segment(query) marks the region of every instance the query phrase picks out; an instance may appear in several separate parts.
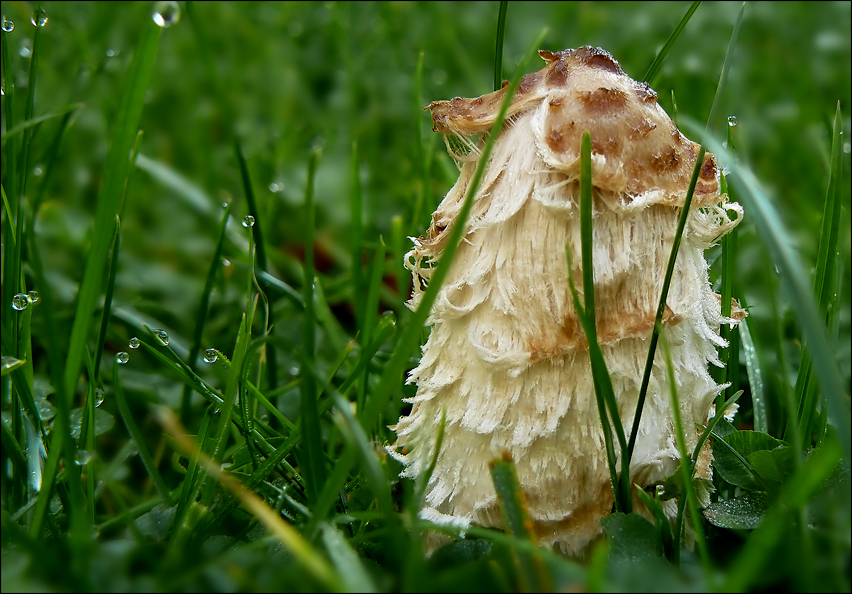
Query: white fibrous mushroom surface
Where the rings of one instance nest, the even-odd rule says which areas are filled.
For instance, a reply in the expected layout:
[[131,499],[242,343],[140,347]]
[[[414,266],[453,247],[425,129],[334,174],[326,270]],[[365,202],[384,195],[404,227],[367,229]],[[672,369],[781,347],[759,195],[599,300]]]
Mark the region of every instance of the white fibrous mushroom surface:
[[[613,496],[586,340],[571,298],[565,245],[576,255],[571,273],[581,292],[579,190],[581,135],[589,130],[592,142],[593,250],[597,334],[612,381],[625,431],[629,432],[637,402],[656,311],[678,221],[700,147],[683,136],[658,103],[655,91],[627,76],[610,54],[599,48],[540,52],[547,65],[522,79],[487,164],[462,241],[428,319],[432,331],[409,381],[417,384],[410,414],[399,419],[396,443],[387,449],[405,465],[403,476],[419,478],[429,467],[443,410],[446,416],[443,444],[427,489],[424,517],[459,525],[502,526],[502,521],[488,463],[506,453],[514,460],[538,541],[570,555],[582,555],[590,542],[602,533],[600,519],[612,511]],[[693,448],[721,388],[707,371],[710,364],[720,365],[717,349],[727,346],[719,335],[720,324],[734,322],[745,314],[734,304],[732,319],[722,317],[720,299],[710,285],[704,251],[739,222],[743,210],[720,193],[719,171],[712,154],[705,154],[669,292],[663,323],[671,349],[687,447]],[[457,98],[430,104],[435,129],[449,138],[448,146],[461,167],[459,179],[433,214],[431,226],[405,258],[414,278],[414,292],[408,306],[416,309],[459,214],[484,144],[507,88],[475,99]],[[679,464],[664,358],[657,354],[630,469],[631,482],[645,487],[675,474]],[[696,473],[699,479],[710,479],[709,452],[705,452]],[[667,513],[674,513],[676,501],[667,501]]]

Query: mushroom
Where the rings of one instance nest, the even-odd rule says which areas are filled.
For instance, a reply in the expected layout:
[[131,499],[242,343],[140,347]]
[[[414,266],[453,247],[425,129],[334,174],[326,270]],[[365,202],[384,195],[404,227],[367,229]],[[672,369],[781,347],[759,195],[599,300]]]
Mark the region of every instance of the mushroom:
[[[673,239],[700,146],[684,137],[659,104],[654,90],[630,78],[609,53],[598,47],[540,53],[547,66],[523,78],[512,101],[478,190],[463,239],[428,319],[432,331],[409,381],[418,385],[411,412],[396,425],[397,441],[388,451],[405,465],[402,476],[417,478],[427,470],[435,445],[435,433],[445,413],[444,442],[427,487],[424,518],[456,525],[502,526],[502,522],[488,463],[506,453],[514,460],[538,541],[570,555],[581,555],[602,531],[600,520],[612,511],[613,495],[585,337],[570,295],[565,246],[580,254],[579,180],[581,135],[588,129],[592,138],[593,238],[597,333],[623,419],[633,419],[657,307]],[[743,209],[720,194],[719,169],[712,154],[704,156],[663,319],[671,348],[687,446],[694,448],[715,396],[723,389],[708,373],[708,364],[721,365],[716,348],[728,346],[719,336],[720,323],[734,323],[745,314],[735,304],[732,318],[722,317],[719,296],[712,291],[703,251],[740,221]],[[427,234],[416,240],[405,261],[415,280],[409,307],[416,309],[458,216],[483,147],[507,88],[474,99],[458,98],[429,104],[436,132],[444,133],[449,151],[461,163],[459,179],[435,211]],[[646,488],[676,473],[680,459],[675,440],[668,384],[662,357],[656,358],[630,469],[631,482]],[[697,471],[705,501],[709,493],[710,453],[705,450]],[[673,518],[677,502],[670,499],[663,507]],[[434,549],[443,538],[432,534],[426,548]],[[579,261],[569,272],[582,285]]]

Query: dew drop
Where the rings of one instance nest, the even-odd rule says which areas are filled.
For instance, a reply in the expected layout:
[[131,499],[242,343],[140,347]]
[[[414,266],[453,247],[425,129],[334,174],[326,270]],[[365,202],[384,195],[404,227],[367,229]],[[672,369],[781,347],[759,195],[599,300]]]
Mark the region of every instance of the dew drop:
[[732,115],[727,118],[728,125],[731,127],[735,127],[737,124],[737,117]]
[[134,337],[130,339],[128,344],[129,348],[134,349],[138,349],[141,343],[139,339],[136,337]]
[[39,294],[36,290],[32,290],[28,292],[27,291],[26,297],[29,302],[34,304],[39,302],[40,298]]
[[96,408],[100,406],[104,401],[105,397],[104,390],[100,388],[96,388],[94,396],[94,404]]
[[216,349],[211,348],[206,350],[203,359],[207,363],[215,363],[218,359],[218,353]]
[[31,49],[28,45],[24,44],[25,45],[22,45],[19,51],[19,55],[24,58],[30,58],[31,56]]
[[22,311],[26,309],[29,305],[29,301],[24,293],[20,293],[13,296],[12,301],[12,308],[18,311]]
[[6,19],[4,15],[2,18],[2,31],[6,32],[8,33],[13,31],[15,26],[13,21]]
[[49,507],[50,513],[55,515],[61,512],[63,508],[61,501],[58,496],[54,496],[51,501]]
[[222,266],[227,267],[231,266],[231,262],[227,259],[226,258],[222,258],[221,262]]
[[248,228],[253,227],[255,223],[255,219],[252,215],[248,215],[244,217],[242,224],[243,227]]
[[662,484],[658,484],[655,488],[656,495],[661,496],[662,496],[665,490],[664,486]]
[[161,329],[152,330],[157,339],[166,347],[169,343],[169,337],[168,333],[164,330]]
[[107,49],[105,53],[106,57],[110,58],[115,57],[118,53],[116,50],[112,49]]
[[85,450],[78,450],[75,459],[75,464],[79,466],[85,466],[91,462],[92,458],[91,454]]
[[223,201],[221,205],[223,209],[228,208],[228,207],[230,203],[227,201]]
[[38,165],[34,167],[33,172],[33,176],[37,177],[41,177],[43,175],[44,171],[44,170],[43,166],[39,165]]
[[152,17],[155,23],[160,27],[167,28],[177,23],[180,19],[180,9],[177,2],[173,1],[160,1],[155,4],[153,16]]
[[116,355],[115,359],[117,363],[122,365],[126,364],[129,360],[129,354],[126,352],[120,352]]
[[91,538],[94,540],[98,539],[100,535],[100,530],[97,525],[92,524],[91,526],[90,533]]
[[33,26],[39,27],[43,27],[47,24],[49,20],[43,8],[38,8],[33,14],[31,18],[31,22]]
[[269,191],[273,193],[277,193],[283,190],[283,184],[282,184],[278,182],[272,182],[269,186]]
[[852,150],[852,144],[848,142],[844,143],[843,148],[844,153],[849,154]]

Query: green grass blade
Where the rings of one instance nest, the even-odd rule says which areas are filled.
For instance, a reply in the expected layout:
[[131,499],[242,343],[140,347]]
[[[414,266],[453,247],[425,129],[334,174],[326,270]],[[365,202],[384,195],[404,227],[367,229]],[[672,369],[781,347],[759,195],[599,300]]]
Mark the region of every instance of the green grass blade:
[[[381,238],[372,264],[370,268],[370,281],[363,316],[363,326],[360,333],[361,345],[367,346],[372,340],[372,333],[375,326],[385,263],[385,245]],[[356,401],[358,411],[363,413],[366,397],[370,372],[369,367],[365,365],[363,371]],[[366,356],[366,352],[362,352],[362,356]]]
[[393,355],[386,365],[380,382],[368,400],[362,420],[366,429],[371,431],[382,410],[389,400],[393,391],[399,386],[401,376],[408,364],[410,355],[420,343],[422,329],[449,270],[454,256],[465,230],[470,212],[499,131],[505,119],[511,99],[520,82],[523,71],[546,34],[546,29],[536,39],[526,52],[508,89],[478,163],[466,196],[441,258],[441,265],[433,273],[427,290],[423,296],[420,305],[410,318],[408,324],[402,332]]
[[[196,364],[200,352],[203,333],[209,307],[210,298],[212,293],[217,270],[221,267],[221,256],[223,249],[227,225],[230,215],[231,205],[229,202],[224,211],[217,234],[217,242],[202,292],[200,304],[197,312],[192,344],[187,362],[190,366]],[[183,426],[189,426],[190,408],[190,387],[186,385],[181,400],[180,418]]]
[[85,346],[101,286],[101,277],[113,235],[115,217],[119,211],[130,164],[128,159],[135,139],[144,104],[144,99],[153,68],[157,52],[161,28],[151,21],[146,23],[132,61],[114,125],[110,146],[105,163],[101,191],[97,202],[92,242],[79,292],[76,312],[72,329],[65,371],[65,392],[68,398],[73,394],[85,350]]
[[[213,436],[213,444],[212,457],[216,462],[222,463],[228,436],[226,431],[230,424],[237,396],[241,374],[250,337],[250,323],[251,309],[242,316],[234,351],[223,401],[220,412],[220,417]],[[208,507],[212,504],[213,496],[213,482],[208,480],[205,487],[202,504]]]
[[352,297],[355,310],[356,328],[363,328],[364,302],[362,274],[363,260],[363,213],[362,192],[357,142],[353,141],[352,146],[351,169],[350,212],[351,238],[351,247],[352,253],[351,257]]
[[782,538],[788,524],[785,518],[791,510],[799,509],[806,504],[823,485],[832,472],[836,468],[842,452],[836,441],[831,440],[815,450],[807,460],[782,486],[780,495],[764,517],[759,527],[751,533],[726,574],[727,578],[721,590],[727,592],[744,592],[750,590],[750,586],[761,579],[770,557],[776,550],[776,545]]
[[[703,141],[696,159],[695,165],[681,212],[677,228],[672,244],[672,248],[668,262],[649,345],[649,349],[633,422],[628,447],[628,461],[632,456],[640,425],[642,412],[647,394],[659,333],[662,327],[662,320],[666,305],[666,301],[669,290],[680,245],[687,220],[697,181],[706,151]],[[739,12],[728,47],[714,98],[705,128],[708,132],[714,121],[727,80],[734,53],[734,49],[744,14],[745,4],[743,4]]]
[[[580,216],[582,261],[581,266],[583,285],[584,305],[580,307],[573,281],[573,267],[569,248],[568,259],[569,286],[575,301],[575,307],[588,341],[591,370],[603,432],[607,434],[614,430],[618,439],[622,456],[622,471],[619,478],[615,479],[612,484],[617,510],[629,513],[632,509],[632,500],[630,489],[628,448],[610,377],[597,339],[594,274],[592,257],[593,251],[592,207],[593,193],[591,158],[591,141],[589,132],[585,131],[582,137],[580,153],[581,157],[579,182],[580,190]],[[613,478],[617,475],[613,451],[610,461],[610,473]],[[612,427],[607,417],[607,408],[611,417]]]
[[[309,501],[315,502],[321,490],[325,477],[325,468],[322,453],[321,433],[317,402],[317,380],[310,374],[305,372],[303,367],[302,374],[300,415],[302,439],[302,457]],[[309,157],[307,183],[305,193],[306,230],[304,268],[303,298],[305,305],[302,330],[302,350],[305,359],[314,369],[315,365],[316,349],[315,343],[316,321],[314,305],[314,285],[316,274],[314,266],[314,233],[315,223],[314,180],[319,154],[314,150]]]
[[753,410],[755,431],[769,433],[767,404],[766,399],[762,372],[754,343],[750,332],[748,318],[740,322],[739,329],[749,382]]
[[[33,119],[36,84],[42,27],[36,26],[34,29],[32,47],[30,57],[27,91],[27,100],[25,105],[24,122]],[[27,186],[31,143],[36,129],[32,127],[24,129],[21,150],[21,165],[19,185],[21,197],[27,195]],[[34,13],[38,16],[44,12],[40,3]],[[19,238],[23,220],[19,217]]]
[[120,218],[116,214],[115,221],[114,237],[112,248],[112,255],[107,282],[103,311],[99,331],[98,339],[96,343],[96,352],[94,360],[94,367],[92,381],[99,385],[99,373],[110,315],[110,311],[111,307],[117,273],[120,248],[121,226]]
[[[707,584],[713,584],[713,568],[709,553],[702,523],[702,515],[692,479],[691,457],[686,445],[686,441],[683,429],[679,400],[677,392],[674,367],[665,331],[660,334],[670,392],[670,397],[676,440],[680,457],[680,465],[686,497],[690,508],[695,535],[704,573],[704,577]],[[675,533],[675,538],[680,539],[680,533]]]
[[[491,476],[499,502],[504,525],[507,531],[519,540],[536,544],[537,540],[532,527],[532,522],[527,511],[526,499],[518,478],[514,464],[509,453],[504,453],[503,457],[490,462]],[[552,585],[540,559],[533,553],[516,550],[521,590],[526,592],[543,591],[551,591]]]
[[643,80],[652,86],[661,67],[664,60],[685,27],[701,3],[700,0],[696,0],[692,4],[667,41],[660,50],[644,75]]
[[8,141],[13,139],[27,131],[43,123],[59,117],[72,114],[85,106],[81,103],[74,103],[62,107],[47,113],[40,116],[32,117],[16,125],[11,129],[2,131],[2,144],[6,145]]
[[495,54],[494,79],[494,90],[501,89],[503,78],[503,52],[505,27],[508,7],[508,0],[501,0],[499,8],[496,37]]
[[[610,395],[614,401],[612,387],[608,373],[597,341],[588,339],[595,332],[580,301],[573,277],[573,257],[571,251],[570,242],[566,246],[566,257],[568,269],[568,282],[576,313],[583,327],[588,342],[592,376],[599,416],[601,422],[610,477],[616,507],[618,511],[629,511],[624,506],[629,504],[624,501],[621,480],[618,475],[617,466],[617,459],[612,438],[613,431],[607,411],[607,397],[605,393],[608,385]],[[628,472],[621,475],[629,478]],[[622,453],[627,451],[622,447]],[[628,489],[628,501],[630,501]]]
[[166,485],[149,451],[142,435],[137,426],[124,395],[120,380],[120,364],[116,361],[113,370],[113,386],[116,403],[125,425],[138,450],[140,458],[159,493],[163,499],[171,505],[173,504],[171,492]]
[[796,306],[792,309],[803,333],[806,346],[809,350],[829,418],[836,429],[844,458],[852,458],[852,444],[849,407],[836,362],[835,351],[831,346],[825,325],[825,320],[816,302],[804,268],[790,241],[790,236],[771,202],[750,170],[739,165],[718,141],[709,134],[702,140],[731,172],[728,178],[736,188],[762,241],[767,247]]

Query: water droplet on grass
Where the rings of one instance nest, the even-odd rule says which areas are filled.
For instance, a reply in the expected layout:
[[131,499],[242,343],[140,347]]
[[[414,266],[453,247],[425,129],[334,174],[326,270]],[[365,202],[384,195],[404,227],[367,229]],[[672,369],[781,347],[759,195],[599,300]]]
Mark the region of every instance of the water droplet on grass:
[[134,337],[130,339],[128,344],[129,348],[134,349],[138,349],[141,343],[139,339],[136,337]]
[[252,215],[248,215],[244,217],[242,224],[243,227],[248,228],[253,227],[255,223],[255,219]]
[[160,342],[166,347],[169,343],[169,337],[168,333],[164,330],[160,329],[156,329],[152,332]]
[[12,301],[12,308],[18,311],[22,311],[26,309],[29,305],[29,301],[24,293],[20,293],[13,296]]
[[276,182],[272,182],[269,186],[269,191],[275,193],[277,193],[283,190],[283,184]]
[[24,58],[30,58],[32,53],[31,48],[31,43],[29,39],[24,39],[19,50],[19,55]]
[[2,31],[7,32],[7,33],[13,31],[15,26],[13,21],[6,19],[4,15],[2,18]]
[[129,354],[126,352],[121,351],[117,354],[115,359],[117,363],[122,365],[126,364],[129,360]]
[[44,171],[43,166],[39,165],[38,165],[34,167],[33,172],[33,176],[37,177],[41,177],[43,175]]
[[104,390],[100,388],[96,388],[94,396],[94,403],[95,407],[98,407],[104,402],[105,396]]
[[203,359],[206,363],[215,363],[218,359],[218,353],[216,349],[206,349]]
[[31,18],[31,22],[33,26],[39,27],[43,27],[47,24],[49,20],[43,8],[38,8],[33,14]]
[[116,50],[112,49],[107,49],[105,53],[106,57],[110,58],[115,57],[118,53]]
[[844,153],[849,154],[852,150],[852,146],[849,142],[845,142],[847,143],[844,143],[843,148]]
[[40,298],[39,294],[36,290],[32,290],[28,292],[27,291],[26,297],[29,302],[34,304],[39,302]]
[[152,17],[155,23],[159,26],[165,28],[171,27],[180,20],[180,9],[178,3],[174,1],[160,1],[155,4],[153,16]]
[[79,466],[84,466],[90,463],[92,459],[91,454],[85,450],[78,450],[75,459],[75,464]]
[[731,127],[735,127],[737,124],[737,117],[732,115],[727,118],[728,125]]

